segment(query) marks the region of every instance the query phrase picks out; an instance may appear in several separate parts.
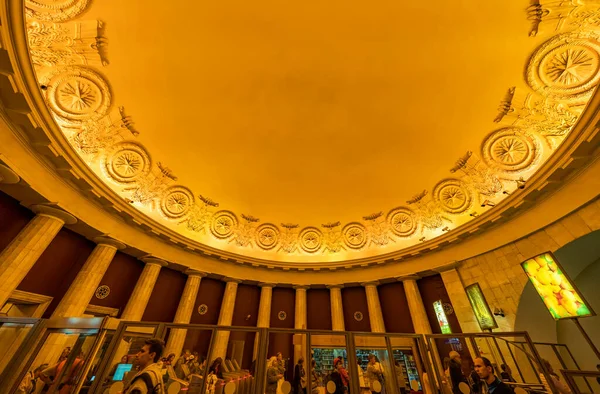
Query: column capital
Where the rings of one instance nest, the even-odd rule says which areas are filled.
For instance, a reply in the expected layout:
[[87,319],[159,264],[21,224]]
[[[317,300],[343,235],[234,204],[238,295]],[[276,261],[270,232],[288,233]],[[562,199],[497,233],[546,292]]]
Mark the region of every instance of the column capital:
[[242,283],[242,280],[240,279],[228,277],[225,277],[221,279],[226,283],[230,283],[230,282],[238,284]]
[[396,278],[397,281],[406,281],[411,280],[415,281],[421,278],[419,275],[412,273],[414,274],[409,274],[397,277]]
[[263,287],[268,287],[273,288],[277,286],[277,284],[275,283],[261,282],[257,285],[262,288]]
[[379,281],[368,281],[370,282],[365,282],[361,283],[361,286],[366,287],[370,286],[374,286],[376,287],[381,284],[380,283]]
[[185,270],[184,273],[185,274],[189,277],[197,276],[202,278],[207,276],[208,274],[204,272],[195,270],[189,268]]
[[15,184],[19,182],[20,181],[20,177],[11,169],[3,164],[0,163],[0,183],[7,184]]
[[454,269],[457,269],[461,264],[461,262],[457,261],[452,261],[448,263],[431,269],[434,271],[440,273]]
[[299,290],[307,290],[311,287],[307,285],[296,285],[292,287],[294,288],[292,289]]
[[76,223],[77,219],[72,215],[61,209],[55,204],[36,204],[29,207],[33,212],[39,215],[47,216],[61,220],[64,224],[71,225]]
[[326,288],[331,290],[332,289],[340,289],[344,288],[344,284],[329,284],[331,285],[327,285]]
[[106,236],[99,236],[92,239],[97,245],[106,245],[111,246],[117,249],[117,250],[121,250],[125,248],[127,246],[126,245],[110,237]]
[[169,263],[168,262],[164,260],[151,255],[146,255],[140,258],[140,260],[146,264],[151,264],[158,265],[162,267],[166,267]]

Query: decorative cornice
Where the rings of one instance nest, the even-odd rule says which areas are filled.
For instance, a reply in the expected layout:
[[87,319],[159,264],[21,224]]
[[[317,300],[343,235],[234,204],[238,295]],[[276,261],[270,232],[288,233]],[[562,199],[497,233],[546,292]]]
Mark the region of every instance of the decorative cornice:
[[59,208],[57,204],[36,204],[29,207],[35,213],[39,215],[47,216],[58,219],[62,221],[67,225],[72,225],[78,222],[74,216]]
[[170,264],[166,261],[157,257],[150,255],[146,255],[140,258],[140,260],[146,264],[151,264],[158,265],[162,267],[166,267]]
[[98,236],[93,239],[94,242],[98,245],[107,245],[113,247],[118,250],[121,250],[126,248],[127,246],[123,243],[107,236]]

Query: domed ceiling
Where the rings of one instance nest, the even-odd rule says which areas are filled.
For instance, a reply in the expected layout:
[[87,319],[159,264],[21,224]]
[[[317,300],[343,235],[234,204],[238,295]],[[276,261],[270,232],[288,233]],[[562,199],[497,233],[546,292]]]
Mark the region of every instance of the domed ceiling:
[[558,147],[577,120],[599,78],[598,6],[529,6],[527,1],[485,1],[472,4],[380,1],[366,3],[341,1],[191,1],[176,3],[160,1],[27,0],[26,7],[30,53],[48,107],[75,152],[118,196],[159,224],[209,248],[279,262],[330,262],[377,256],[429,241],[485,214],[523,185]]

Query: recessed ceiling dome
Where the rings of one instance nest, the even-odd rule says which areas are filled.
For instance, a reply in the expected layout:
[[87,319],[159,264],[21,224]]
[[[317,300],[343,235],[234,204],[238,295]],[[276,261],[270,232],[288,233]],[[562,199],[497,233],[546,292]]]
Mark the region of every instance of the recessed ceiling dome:
[[505,208],[559,147],[574,126],[599,79],[600,41],[575,15],[562,24],[560,32],[540,29],[542,19],[532,25],[521,5],[502,7],[484,1],[462,8],[454,4],[404,3],[382,0],[367,4],[332,1],[275,2],[263,1],[187,2],[183,8],[164,2],[106,0],[94,3],[69,1],[69,18],[35,2],[28,2],[28,36],[30,53],[47,105],[71,147],[116,196],[128,202],[154,228],[186,247],[236,259],[275,263],[326,263],[352,260],[370,262],[453,239]]

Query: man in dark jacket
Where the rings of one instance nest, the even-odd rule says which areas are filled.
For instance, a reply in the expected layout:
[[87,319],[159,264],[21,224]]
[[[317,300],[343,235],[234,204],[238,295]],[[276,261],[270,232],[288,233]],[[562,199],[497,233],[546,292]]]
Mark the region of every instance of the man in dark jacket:
[[459,353],[455,351],[451,351],[449,354],[450,359],[449,369],[450,377],[452,385],[452,390],[453,394],[462,394],[459,388],[459,383],[463,382],[467,384],[467,380],[464,375],[462,371],[462,367],[461,358]]
[[513,393],[510,387],[500,380],[494,373],[493,367],[489,359],[483,357],[481,358],[476,358],[474,362],[475,366],[475,370],[481,379],[480,384],[481,386],[479,392],[484,394],[488,393],[493,394],[511,394]]

